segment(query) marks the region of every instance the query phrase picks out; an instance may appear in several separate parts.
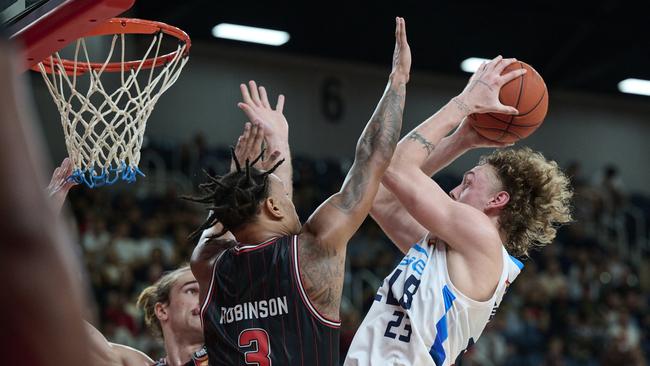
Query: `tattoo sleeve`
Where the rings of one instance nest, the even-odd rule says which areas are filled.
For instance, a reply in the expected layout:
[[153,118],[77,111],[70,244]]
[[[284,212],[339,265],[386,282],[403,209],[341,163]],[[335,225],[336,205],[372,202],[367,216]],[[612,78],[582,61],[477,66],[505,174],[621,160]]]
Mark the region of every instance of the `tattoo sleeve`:
[[427,157],[434,151],[435,147],[435,145],[426,139],[426,138],[416,131],[413,131],[412,133],[408,135],[408,139],[411,140],[415,141],[421,144],[423,148],[427,151]]
[[402,123],[403,109],[406,91],[406,85],[402,83],[391,83],[385,93],[362,134],[357,144],[354,163],[346,178],[342,191],[341,199],[331,202],[340,210],[347,212],[354,208],[362,199],[371,174],[375,169],[387,169],[398,141]]
[[405,82],[401,83],[391,79],[378,105],[358,140],[355,155],[355,160],[339,192],[332,196],[323,207],[319,208],[306,223],[300,236],[299,247],[301,278],[309,298],[321,313],[332,318],[338,317],[344,280],[346,245],[349,239],[363,222],[371,208],[375,193],[380,184],[383,174],[389,166],[400,135],[406,90]]

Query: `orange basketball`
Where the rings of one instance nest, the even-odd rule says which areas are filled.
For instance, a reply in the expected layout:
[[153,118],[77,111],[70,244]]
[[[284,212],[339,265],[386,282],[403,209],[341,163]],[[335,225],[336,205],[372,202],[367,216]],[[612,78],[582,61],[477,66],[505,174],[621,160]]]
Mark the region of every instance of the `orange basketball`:
[[515,107],[519,111],[519,115],[508,115],[496,113],[476,114],[469,115],[470,123],[479,134],[490,140],[501,142],[514,142],[530,135],[541,125],[546,115],[548,107],[548,93],[543,78],[529,65],[520,61],[516,61],[504,69],[502,74],[521,68],[527,69],[526,73],[508,82],[501,88],[499,97],[502,104]]

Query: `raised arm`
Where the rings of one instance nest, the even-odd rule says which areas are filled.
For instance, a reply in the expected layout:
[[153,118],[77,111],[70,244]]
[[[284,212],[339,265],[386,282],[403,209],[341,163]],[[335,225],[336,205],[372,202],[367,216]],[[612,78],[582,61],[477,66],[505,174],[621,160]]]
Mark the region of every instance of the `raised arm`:
[[[85,326],[88,342],[89,364],[96,366],[149,366],[154,363],[152,359],[142,352],[133,348],[119,344],[111,343],[91,324],[85,320]],[[71,159],[67,158],[54,170],[49,184],[46,189],[47,194],[56,214],[60,214],[61,209],[67,197],[68,192],[76,183],[67,180],[72,171]]]
[[370,120],[363,131],[357,143],[354,162],[340,190],[324,202],[311,216],[303,227],[300,237],[299,255],[303,281],[310,299],[321,312],[332,317],[337,317],[342,289],[346,248],[347,242],[356,231],[367,216],[383,175],[389,164],[400,134],[407,82],[409,78],[411,59],[410,50],[406,37],[404,19],[396,18],[396,39],[392,69],[387,86],[381,99]]
[[[453,98],[437,112],[423,122],[400,141],[397,149],[408,155],[410,149],[423,158],[419,160],[419,167],[423,173],[430,177],[448,165],[468,150],[479,147],[504,147],[504,143],[493,142],[482,137],[471,128],[467,122],[462,123],[452,135],[445,137],[450,131],[458,126],[470,113],[483,113],[489,111],[512,114],[517,112],[514,108],[502,105],[494,96],[494,89],[486,88],[486,78],[501,70],[487,69],[485,64],[474,74],[461,94]],[[391,192],[382,184],[372,206],[371,215],[385,233],[404,254],[429,231],[414,218]],[[497,59],[502,64],[506,65],[514,61]],[[391,164],[397,164],[397,159]]]
[[[409,136],[418,136],[418,138],[406,138],[398,147],[392,163],[384,179],[384,184],[399,200],[413,218],[425,228],[451,245],[458,243],[475,243],[487,235],[494,235],[493,230],[486,234],[484,222],[488,219],[484,214],[469,206],[454,201],[430,178],[428,172],[423,169],[427,166],[432,167],[446,163],[447,159],[440,159],[433,163],[427,164],[430,153],[426,147],[433,141],[441,141],[443,128],[432,123],[425,122],[416,128]],[[512,114],[517,113],[516,109],[502,105],[497,98],[501,86],[522,74],[520,69],[501,76],[501,71],[515,60],[513,59],[504,60],[500,56],[484,65],[473,75],[463,93],[451,101],[457,106],[458,118],[442,122],[451,124],[445,127],[454,128],[463,118],[472,113],[498,112]],[[460,154],[465,147],[459,151],[447,145],[448,159]],[[464,126],[461,128],[468,129],[472,127]]]
[[[417,143],[421,151],[426,157],[421,166],[426,175],[430,176],[442,169],[466,150],[460,145],[455,143],[451,137],[443,138],[450,130],[456,126],[458,120],[463,118],[463,111],[459,108],[459,104],[452,99],[447,105],[426,120],[400,141],[399,146],[411,143]],[[382,183],[373,203],[370,214],[384,232],[399,249],[405,253],[427,233],[427,229],[415,220],[391,192]],[[431,135],[428,140],[417,130],[423,126],[431,126]]]
[[[287,190],[289,197],[292,198],[293,189],[291,157],[288,138],[289,130],[287,121],[283,114],[285,99],[284,95],[279,94],[276,106],[274,110],[270,105],[266,90],[264,86],[258,86],[252,79],[247,87],[244,83],[240,85],[243,101],[238,103],[238,107],[242,110],[253,125],[257,125],[264,130],[264,139],[266,146],[266,152],[270,158],[277,159],[284,159],[284,162],[274,172],[283,182]],[[264,166],[260,166],[261,169],[266,170]],[[265,158],[263,162],[269,160]]]
[[96,366],[151,366],[155,362],[142,352],[130,347],[118,344],[111,343],[93,326],[86,321],[86,327],[90,342],[89,349],[91,357],[89,364]]
[[79,277],[80,267],[70,236],[63,221],[56,214],[54,208],[43,190],[45,185],[44,142],[36,131],[37,126],[33,120],[31,99],[26,92],[26,87],[17,75],[16,59],[12,60],[14,54],[0,35],[0,83],[4,86],[0,92],[0,171],[6,172],[7,178],[0,181],[0,203],[2,239],[0,243],[0,276],[6,279],[3,289],[4,306],[0,312],[3,339],[0,349],[3,364],[26,364],[79,366],[88,365],[88,341],[83,327],[82,316],[85,298],[82,284]]
[[[404,254],[418,241],[426,235],[428,230],[413,218],[395,196],[382,183],[375,199],[370,213],[373,218],[380,226],[384,232]],[[423,149],[426,145],[432,150],[420,168],[427,176],[435,175],[466,152],[474,148],[503,147],[509,144],[488,140],[477,133],[465,119],[452,135],[442,138],[437,144],[427,145],[431,142],[424,142]],[[399,143],[402,144],[409,140],[415,141],[410,133]],[[429,123],[436,125],[436,121],[432,119]],[[439,126],[445,126],[442,122]],[[440,116],[437,114],[432,117]]]
[[73,181],[66,179],[72,174],[73,166],[70,158],[65,158],[59,167],[57,167],[54,171],[50,182],[46,189],[46,191],[51,201],[56,213],[60,212],[70,189],[77,184]]

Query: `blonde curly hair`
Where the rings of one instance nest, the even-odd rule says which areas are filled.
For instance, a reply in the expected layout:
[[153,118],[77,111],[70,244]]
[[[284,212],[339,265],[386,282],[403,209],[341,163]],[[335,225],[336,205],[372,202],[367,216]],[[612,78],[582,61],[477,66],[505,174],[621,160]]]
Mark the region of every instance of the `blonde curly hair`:
[[499,225],[507,235],[506,249],[514,256],[527,256],[530,250],[536,247],[542,247],[552,242],[560,225],[568,223],[572,221],[571,209],[570,205],[573,194],[569,179],[560,169],[555,161],[549,161],[540,153],[527,148],[498,150],[489,155],[481,157],[479,164],[488,164],[494,168],[504,190],[509,193],[510,199],[502,211],[499,218]]
[[145,288],[140,294],[137,301],[137,306],[143,310],[145,323],[150,329],[155,336],[162,338],[162,330],[160,322],[157,317],[155,311],[155,307],[157,303],[169,304],[171,290],[182,274],[191,269],[186,265],[164,275],[152,285]]

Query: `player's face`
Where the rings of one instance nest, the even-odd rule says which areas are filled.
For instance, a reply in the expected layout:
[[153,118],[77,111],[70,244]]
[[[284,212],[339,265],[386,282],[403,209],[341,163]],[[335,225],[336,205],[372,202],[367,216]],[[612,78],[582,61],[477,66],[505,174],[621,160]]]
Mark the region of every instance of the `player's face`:
[[200,317],[199,292],[199,286],[197,281],[190,270],[187,270],[178,278],[171,289],[169,306],[168,308],[170,316],[169,317],[173,330],[178,333],[187,335],[193,339],[196,338],[201,342],[203,335]]
[[286,225],[288,226],[292,233],[296,234],[300,232],[301,226],[297,212],[284,184],[276,175],[272,174],[269,176],[270,188],[270,195],[275,199],[276,199],[285,216],[283,220],[286,220]]
[[486,209],[488,204],[493,197],[495,193],[499,191],[500,185],[493,167],[487,164],[477,166],[466,172],[460,185],[455,188],[450,192],[450,196],[456,201],[464,203],[483,211]]

